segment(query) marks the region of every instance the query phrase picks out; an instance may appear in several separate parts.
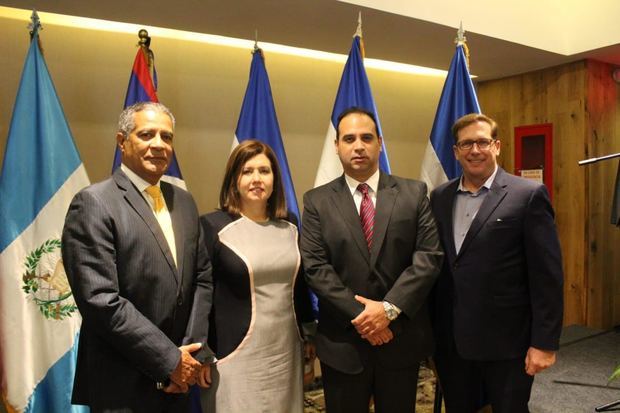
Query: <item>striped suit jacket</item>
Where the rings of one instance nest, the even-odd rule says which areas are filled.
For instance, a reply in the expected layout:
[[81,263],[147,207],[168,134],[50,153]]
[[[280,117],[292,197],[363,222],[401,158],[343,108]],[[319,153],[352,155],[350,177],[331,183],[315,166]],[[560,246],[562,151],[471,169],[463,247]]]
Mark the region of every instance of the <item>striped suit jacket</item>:
[[164,235],[149,205],[119,167],[109,179],[86,188],[76,195],[69,208],[62,237],[62,254],[65,268],[77,305],[83,317],[72,401],[99,409],[129,409],[133,411],[155,411],[184,397],[167,395],[156,389],[156,382],[166,380],[179,362],[178,346],[192,342],[203,342],[202,359],[211,354],[206,346],[212,291],[211,267],[194,201],[189,192],[161,181],[161,187],[166,204],[170,212],[176,245],[177,266],[174,261]]

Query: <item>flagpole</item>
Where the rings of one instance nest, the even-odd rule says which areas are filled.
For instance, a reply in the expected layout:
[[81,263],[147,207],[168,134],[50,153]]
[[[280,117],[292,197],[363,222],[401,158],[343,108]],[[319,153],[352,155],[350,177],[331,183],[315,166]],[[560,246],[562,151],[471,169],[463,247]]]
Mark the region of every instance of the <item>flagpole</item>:
[[467,40],[465,36],[465,31],[463,28],[462,22],[461,20],[459,28],[457,32],[457,36],[454,41],[457,46],[462,46],[464,51],[466,62],[467,68],[469,71],[470,67],[470,56],[469,49],[467,45]]
[[359,107],[371,112],[375,116],[377,132],[382,139],[382,149],[380,153],[379,164],[380,169],[387,174],[391,173],[386,147],[386,140],[382,132],[381,124],[364,65],[364,49],[362,39],[362,24],[361,13],[359,13],[357,25],[350,51],[342,73],[327,131],[314,183],[314,188],[324,184],[342,175],[343,169],[334,147],[334,143],[337,135],[336,130],[338,116],[345,110],[352,107]]
[[39,16],[35,9],[33,9],[31,16],[31,22],[28,26],[31,40],[32,40],[35,34],[38,33],[39,29],[42,29],[42,25],[41,25]]
[[420,177],[427,185],[429,192],[438,186],[461,175],[461,167],[454,157],[453,151],[454,139],[451,132],[452,126],[457,119],[469,113],[481,113],[475,90],[469,71],[468,58],[469,54],[466,41],[465,32],[461,24],[458,30],[455,40],[456,47],[438,104],[432,129],[422,162]]
[[155,91],[157,91],[157,76],[155,71],[154,60],[155,60],[153,51],[150,49],[151,39],[146,29],[141,29],[138,33],[139,40],[138,45],[141,49],[146,57],[149,73],[153,81]]

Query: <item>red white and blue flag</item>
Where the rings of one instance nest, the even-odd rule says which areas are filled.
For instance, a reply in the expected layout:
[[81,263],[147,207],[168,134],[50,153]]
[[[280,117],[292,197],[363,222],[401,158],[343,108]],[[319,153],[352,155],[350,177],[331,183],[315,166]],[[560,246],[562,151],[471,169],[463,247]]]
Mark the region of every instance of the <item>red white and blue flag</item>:
[[[157,77],[155,69],[152,77],[149,68],[148,58],[144,49],[140,47],[136,55],[130,77],[124,105],[124,108],[140,102],[159,102],[156,92],[157,88]],[[162,179],[178,186],[186,190],[186,186],[174,152],[173,157],[168,169]],[[121,164],[121,155],[117,146],[115,153],[112,170],[114,171]]]

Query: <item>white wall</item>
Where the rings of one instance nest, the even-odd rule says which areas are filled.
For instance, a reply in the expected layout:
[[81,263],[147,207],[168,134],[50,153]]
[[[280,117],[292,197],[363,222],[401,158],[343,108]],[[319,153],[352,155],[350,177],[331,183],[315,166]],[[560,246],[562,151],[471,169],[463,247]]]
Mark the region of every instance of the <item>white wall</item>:
[[[155,53],[159,82],[158,99],[173,110],[177,119],[175,150],[189,190],[195,195],[201,213],[216,208],[219,189],[247,82],[251,58],[249,50],[155,37],[151,46]],[[137,35],[131,35],[58,26],[43,23],[41,34],[46,61],[91,181],[100,181],[109,175],[112,161],[117,118],[122,108],[130,72],[136,51]],[[312,187],[343,65],[338,63],[273,54],[266,54],[266,62],[285,147],[300,203],[303,193]],[[381,120],[393,173],[401,176],[417,178],[424,149],[427,142],[444,79],[369,69],[368,74]],[[0,151],[4,152],[10,119],[29,40],[27,22],[0,17],[0,57]],[[343,55],[349,52],[351,38],[333,40],[341,43]]]

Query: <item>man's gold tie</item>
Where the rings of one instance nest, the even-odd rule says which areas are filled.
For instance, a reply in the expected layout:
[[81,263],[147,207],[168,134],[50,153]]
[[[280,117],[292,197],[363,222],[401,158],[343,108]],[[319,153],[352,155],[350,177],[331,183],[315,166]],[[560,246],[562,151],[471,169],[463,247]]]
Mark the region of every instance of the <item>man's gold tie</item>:
[[155,212],[158,212],[162,210],[164,206],[164,202],[161,190],[159,186],[153,185],[152,186],[148,186],[145,190],[152,199],[153,199],[154,203],[154,208]]

